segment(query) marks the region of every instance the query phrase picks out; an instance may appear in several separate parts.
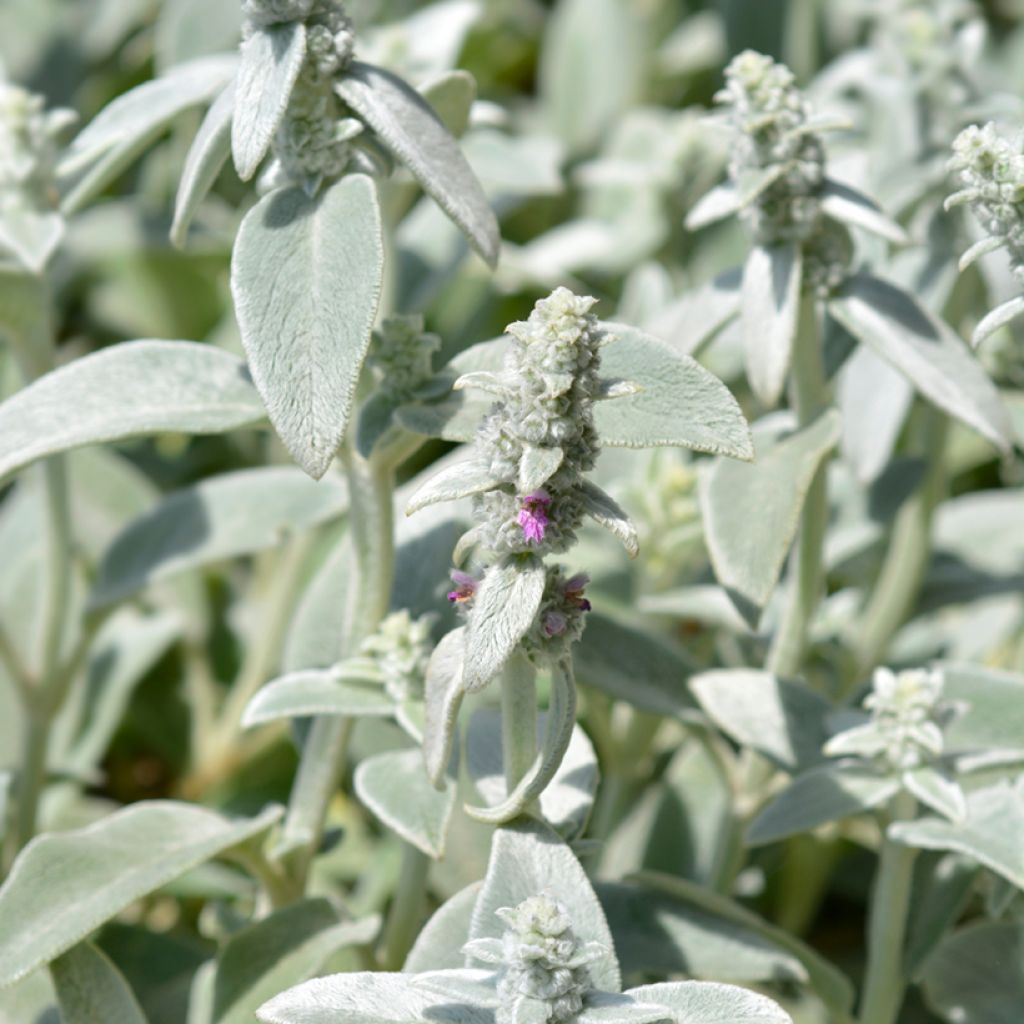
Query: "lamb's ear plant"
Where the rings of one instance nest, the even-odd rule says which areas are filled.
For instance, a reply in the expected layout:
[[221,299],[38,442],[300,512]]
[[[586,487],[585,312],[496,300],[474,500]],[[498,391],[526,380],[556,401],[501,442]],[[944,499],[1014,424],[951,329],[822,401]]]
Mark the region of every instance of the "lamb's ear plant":
[[[823,134],[842,126],[813,112],[787,69],[761,54],[746,51],[727,68],[722,119],[734,134],[729,183],[712,191],[691,210],[686,223],[695,230],[735,213],[747,223],[754,242],[742,271],[721,276],[712,286],[684,300],[688,309],[709,301],[718,315],[700,320],[702,331],[718,331],[738,315],[750,387],[765,408],[776,406],[788,382],[797,433],[764,423],[761,453],[776,464],[763,462],[747,472],[723,464],[704,481],[703,504],[711,556],[719,579],[743,612],[756,621],[775,589],[788,549],[796,538],[790,565],[787,604],[776,630],[767,668],[786,677],[799,672],[806,656],[808,631],[823,590],[821,552],[829,506],[825,466],[840,437],[826,367],[824,339],[839,337],[866,346],[904,376],[923,397],[974,429],[1004,452],[1013,442],[1009,418],[993,385],[954,331],[898,286],[855,267],[854,232],[863,231],[900,245],[908,241],[903,229],[888,219],[870,198],[828,176]],[[887,641],[892,615],[870,626],[859,644],[858,671],[869,670]],[[756,533],[736,528],[738,520],[751,520],[757,507],[763,524]],[[786,488],[771,487],[781,471],[792,481]],[[913,573],[903,573],[904,585],[913,586]]]
[[[372,1021],[415,1020],[441,1018],[509,1024],[525,1022],[672,1022],[698,1024],[737,1019],[756,1024],[791,1024],[791,1017],[768,998],[734,986],[687,981],[642,985],[624,990],[613,936],[598,898],[573,852],[543,824],[526,821],[495,833],[487,873],[466,922],[462,906],[446,905],[437,910],[433,949],[414,950],[402,974],[352,973],[317,979],[282,994],[261,1007],[256,1016],[266,1024],[321,1024],[349,1015]],[[465,961],[465,966],[442,969],[416,969],[418,959]]]
[[[442,639],[428,668],[424,746],[429,771],[436,784],[444,785],[463,699],[500,678],[506,798],[496,806],[467,808],[478,820],[501,824],[528,810],[553,778],[571,741],[577,702],[571,647],[585,628],[587,574],[543,559],[570,551],[583,520],[589,517],[617,537],[631,557],[638,553],[636,527],[612,497],[586,479],[604,443],[636,447],[672,443],[747,459],[750,452],[744,419],[724,386],[687,356],[680,356],[638,331],[601,323],[590,311],[595,302],[560,288],[536,305],[528,321],[509,325],[509,342],[492,342],[463,354],[447,395],[398,412],[408,426],[466,440],[475,431],[472,454],[428,480],[408,503],[409,514],[439,502],[472,497],[476,524],[458,543],[454,557],[458,566],[475,551],[483,564],[475,573],[456,567],[449,600],[466,611],[467,622]],[[551,672],[551,693],[542,749],[536,750],[537,718],[536,671]],[[620,364],[629,376],[601,376],[606,345],[609,354],[625,348]],[[482,392],[484,401],[460,402],[464,391]],[[670,391],[678,405],[671,413],[663,400]],[[606,422],[597,414],[606,402],[610,411]]]

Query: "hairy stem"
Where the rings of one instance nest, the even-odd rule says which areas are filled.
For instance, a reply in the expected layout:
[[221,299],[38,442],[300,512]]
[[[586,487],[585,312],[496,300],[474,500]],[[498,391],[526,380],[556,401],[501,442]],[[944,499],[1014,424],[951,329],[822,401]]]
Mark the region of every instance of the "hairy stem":
[[[351,537],[355,566],[344,613],[344,650],[353,654],[365,638],[374,632],[388,609],[394,572],[393,471],[361,456],[350,447],[342,453],[349,487]],[[336,788],[353,722],[341,716],[321,716],[314,720],[304,745],[283,828],[282,847],[289,861],[298,894],[305,891],[310,865],[320,845],[329,804]]]
[[[895,1024],[905,996],[906,982],[904,947],[908,912],[912,891],[913,873],[917,852],[914,848],[900,845],[883,836],[879,863],[872,894],[868,930],[868,963],[859,1020],[863,1024]],[[902,792],[893,802],[891,820],[895,822],[912,818],[916,812],[916,802],[912,795]]]
[[[775,676],[789,677],[798,674],[805,660],[810,626],[823,592],[823,547],[828,514],[827,467],[823,464],[816,473],[805,498],[799,531],[789,564],[787,605],[767,659],[766,669]],[[825,404],[825,383],[818,318],[817,302],[812,294],[805,294],[802,299],[794,351],[791,379],[792,404],[800,427],[806,426],[816,418]]]
[[858,629],[854,647],[856,673],[851,682],[854,686],[881,661],[892,638],[908,617],[920,590],[930,555],[932,524],[935,510],[945,491],[946,478],[944,460],[948,430],[948,418],[932,405],[921,405],[917,411],[912,424],[914,450],[921,452],[927,460],[926,475],[916,492],[904,503],[895,520],[882,568]]
[[424,914],[427,877],[430,865],[430,857],[409,843],[403,843],[401,870],[396,890],[392,899],[383,933],[380,954],[380,967],[386,971],[397,971],[401,969],[417,935]]
[[511,794],[530,770],[537,756],[537,723],[538,715],[535,670],[523,653],[517,651],[503,669],[500,678],[501,702],[502,745],[507,793]]

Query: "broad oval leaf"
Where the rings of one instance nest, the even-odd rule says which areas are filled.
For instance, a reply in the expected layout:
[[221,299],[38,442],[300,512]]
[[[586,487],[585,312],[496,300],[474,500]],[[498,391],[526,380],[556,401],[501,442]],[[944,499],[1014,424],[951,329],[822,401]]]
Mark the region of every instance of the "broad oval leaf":
[[232,262],[231,283],[242,337],[256,385],[266,402],[271,421],[291,454],[307,473],[318,479],[327,471],[344,435],[379,301],[383,269],[383,242],[379,207],[374,183],[363,174],[345,177],[313,199],[297,187],[268,194],[246,216],[236,241]]
[[756,463],[748,465],[720,459],[701,478],[700,493],[705,535],[717,579],[741,605],[762,609],[773,592],[799,524],[804,500],[818,469],[840,439],[839,414],[830,409],[807,427],[771,444],[772,432],[766,424],[754,433],[759,452]]
[[690,686],[705,712],[733,740],[764,755],[784,770],[791,773],[812,767],[822,761],[821,749],[830,734],[825,721],[833,707],[824,697],[800,683],[779,679],[767,673],[749,669],[707,671],[691,679]]
[[674,351],[669,345],[636,328],[615,323],[603,325],[615,338],[602,352],[602,374],[629,381],[639,386],[639,391],[596,405],[595,422],[602,444],[617,447],[679,446],[693,450],[745,459],[753,458],[749,427],[733,395],[719,379],[690,357]]
[[0,404],[0,479],[43,457],[87,445],[167,432],[218,433],[260,422],[266,413],[241,360],[219,349],[191,342],[146,340],[124,343],[100,351],[52,371]]
[[236,81],[236,103],[231,128],[231,148],[236,171],[243,182],[252,178],[266,154],[286,110],[306,54],[306,27],[302,22],[292,21],[257,29],[242,45],[240,65]]
[[954,851],[972,858],[1008,880],[1019,889],[1024,889],[1024,781],[1013,786],[1005,782],[968,794],[965,820],[957,823],[932,816],[890,826],[889,834],[896,842],[925,849]]
[[501,237],[497,221],[480,184],[455,140],[430,105],[404,81],[384,69],[355,61],[336,85],[337,93],[374,131],[382,143],[414,176],[423,188],[442,208],[466,235],[474,249],[492,266],[497,264]]
[[1020,921],[1009,920],[998,922],[980,921],[963,928],[946,938],[925,963],[922,981],[927,1002],[946,1020],[958,1024],[1019,1024],[1024,998],[1024,972],[1019,968],[1024,961],[1024,925]]
[[362,803],[387,826],[403,839],[436,860],[444,855],[447,828],[455,802],[455,787],[449,786],[443,793],[433,786],[426,772],[421,751],[416,749],[381,753],[365,759],[358,765],[354,777],[355,792]]
[[494,835],[486,877],[474,910],[471,927],[470,939],[502,938],[506,925],[496,912],[501,908],[514,907],[528,898],[546,891],[554,891],[565,906],[575,934],[580,943],[597,942],[608,951],[607,955],[589,965],[594,987],[609,992],[621,992],[621,978],[612,935],[602,908],[585,872],[569,847],[547,826],[534,820],[499,829]]
[[441,905],[428,920],[421,930],[403,966],[403,973],[414,973],[461,968],[465,959],[462,951],[469,938],[472,915],[482,883],[474,882],[458,892]]
[[823,824],[859,814],[879,806],[896,794],[901,785],[895,777],[882,775],[859,766],[842,764],[819,767],[799,776],[753,820],[746,839],[751,846],[768,844],[813,829]]
[[59,956],[137,899],[157,889],[200,864],[268,830],[282,814],[276,806],[251,820],[233,821],[207,809],[171,801],[147,801],[124,808],[83,829],[35,838],[20,854],[0,891],[0,917],[5,923],[4,945],[0,948],[0,987],[10,984]]
[[232,119],[235,107],[235,89],[233,81],[218,97],[208,111],[190,148],[178,187],[170,236],[172,243],[179,247],[184,247],[190,224],[201,203],[213,185],[230,154]]
[[922,395],[981,434],[1002,451],[1009,452],[1013,443],[1013,427],[997,390],[964,342],[944,323],[925,310],[911,295],[896,286],[865,274],[850,277],[829,302],[829,311],[836,320],[859,340],[891,363],[906,376]]
[[146,1018],[125,978],[105,953],[87,941],[78,944],[51,963],[51,972],[64,1024],[91,1024],[96,1021],[115,1021],[119,1024],[146,1024]]
[[285,539],[340,516],[347,508],[347,489],[340,477],[316,482],[292,467],[268,467],[222,474],[164,498],[156,507],[127,526],[113,542],[101,561],[90,602],[97,607],[123,600],[142,588],[193,568],[275,547]]

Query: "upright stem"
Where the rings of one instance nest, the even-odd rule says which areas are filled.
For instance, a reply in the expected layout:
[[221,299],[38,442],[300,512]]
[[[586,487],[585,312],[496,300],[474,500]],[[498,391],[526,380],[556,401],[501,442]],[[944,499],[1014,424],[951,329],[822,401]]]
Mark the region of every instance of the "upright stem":
[[[351,539],[355,565],[344,614],[344,649],[351,653],[376,629],[389,606],[394,571],[393,472],[373,459],[365,460],[350,446],[342,453],[349,489]],[[336,789],[352,724],[351,720],[338,716],[322,716],[315,719],[303,747],[299,768],[294,782],[283,830],[282,843],[298,893],[305,892],[310,863],[319,847],[330,801]]]
[[[44,485],[47,544],[46,555],[46,579],[38,644],[36,683],[31,692],[22,692],[24,713],[28,718],[18,780],[18,805],[16,843],[19,849],[33,837],[36,827],[39,801],[45,785],[47,751],[52,722],[62,703],[66,690],[61,670],[61,648],[65,633],[70,602],[72,570],[72,533],[66,460],[61,456],[52,456],[41,467]],[[26,384],[31,382],[54,367],[54,343],[48,311],[44,310],[40,320],[38,336],[30,343],[15,348]]]
[[506,665],[500,676],[501,695],[502,745],[507,792],[511,793],[529,771],[537,756],[536,734],[538,717],[535,670],[523,653],[517,651]]
[[[823,547],[828,515],[827,467],[823,464],[815,475],[805,499],[799,531],[790,561],[788,577],[789,594],[783,619],[775,636],[766,666],[770,673],[780,676],[793,676],[799,672],[805,659],[810,625],[823,591]],[[815,420],[825,403],[825,382],[816,299],[812,293],[802,296],[791,376],[792,403],[800,428]]]
[[387,972],[400,970],[414,942],[424,913],[427,876],[431,859],[417,848],[408,843],[403,843],[401,871],[397,887],[393,897],[383,934],[380,955],[380,967]]
[[[917,852],[913,847],[900,845],[883,836],[879,865],[872,894],[868,931],[868,964],[859,1021],[863,1024],[896,1024],[904,998],[906,986],[904,947],[908,912],[912,891],[913,873]],[[911,794],[902,793],[893,800],[891,821],[909,820],[916,814],[916,802]]]
[[926,476],[917,491],[904,503],[895,520],[882,568],[859,627],[854,645],[856,672],[850,684],[855,685],[878,664],[884,655],[893,636],[906,620],[919,593],[930,555],[932,524],[935,510],[944,493],[946,480],[944,459],[948,430],[948,418],[932,405],[922,405],[917,409],[912,424],[914,448],[927,458]]

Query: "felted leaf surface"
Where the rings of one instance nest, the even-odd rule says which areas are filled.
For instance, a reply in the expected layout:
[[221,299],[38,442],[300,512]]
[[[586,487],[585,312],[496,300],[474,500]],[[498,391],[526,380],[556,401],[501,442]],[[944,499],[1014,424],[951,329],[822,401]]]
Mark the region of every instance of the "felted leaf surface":
[[893,839],[906,845],[929,849],[951,850],[972,858],[1008,880],[1019,888],[1024,889],[1024,786],[1003,783],[968,794],[966,818],[961,822],[952,822],[941,818],[927,817],[890,826],[889,834]]
[[269,193],[246,215],[237,237],[232,262],[231,282],[242,339],[256,385],[266,402],[271,421],[291,454],[307,473],[317,479],[325,473],[342,441],[378,306],[383,268],[383,248],[379,207],[374,184],[364,175],[349,175],[311,200],[299,187]]
[[627,514],[610,495],[588,481],[584,481],[581,490],[581,496],[585,512],[599,524],[608,530],[622,543],[630,557],[635,558],[639,552],[639,544],[636,527]]
[[0,948],[0,986],[13,983],[67,950],[134,901],[237,844],[266,832],[281,815],[281,808],[272,808],[253,820],[232,821],[210,810],[174,801],[144,801],[119,810],[88,827],[64,833],[37,837],[20,854],[0,891],[0,916],[5,922],[5,942]]
[[692,355],[739,314],[742,269],[733,268],[718,275],[710,281],[685,294],[645,322],[644,327],[650,333],[664,340],[679,352]]
[[337,669],[304,670],[288,674],[263,686],[246,707],[242,725],[248,727],[283,718],[300,718],[321,715],[336,715],[350,717],[374,716],[385,717],[394,714],[395,704],[378,680],[339,677]]
[[781,1007],[765,996],[733,986],[704,982],[686,981],[647,985],[629,990],[627,994],[642,1002],[662,1005],[671,1010],[671,1020],[678,1024],[793,1024],[792,1019]]
[[909,239],[906,233],[900,225],[888,217],[877,203],[854,188],[836,181],[826,180],[821,205],[822,212],[827,216],[846,225],[865,230],[898,245],[908,244]]
[[612,936],[603,911],[584,870],[568,846],[548,827],[538,822],[529,821],[499,829],[494,835],[486,878],[473,914],[470,939],[500,938],[507,927],[496,913],[499,908],[516,906],[524,900],[548,890],[554,891],[565,906],[575,934],[580,943],[598,942],[608,950],[608,955],[590,964],[589,968],[595,988],[610,992],[621,991],[621,980]]
[[465,234],[475,250],[492,266],[497,264],[500,242],[500,231],[494,214],[480,184],[455,140],[427,102],[404,81],[384,69],[354,60],[348,71],[335,85],[337,93],[375,132],[384,146],[409,169],[428,195],[432,197]]
[[240,65],[236,81],[236,104],[231,129],[231,146],[235,167],[240,178],[245,182],[252,178],[266,154],[286,110],[306,53],[306,27],[300,20],[271,25],[257,30],[242,43]]
[[1002,451],[1009,451],[1013,441],[1013,428],[997,390],[963,341],[948,326],[921,307],[912,296],[893,285],[865,274],[857,274],[848,279],[830,301],[829,310],[833,317],[859,340],[891,363],[910,380],[922,395],[981,434]]
[[64,1024],[91,1024],[98,1021],[115,1021],[119,1024],[146,1024],[146,1018],[126,980],[111,960],[91,943],[83,942],[71,948],[51,964],[51,972]]
[[469,939],[472,915],[482,883],[474,882],[445,901],[430,918],[421,930],[403,966],[403,973],[414,973],[461,968],[465,959],[462,949]]
[[218,433],[259,422],[266,414],[241,360],[221,350],[204,345],[178,341],[135,341],[109,347],[52,371],[0,404],[0,477],[4,477],[45,456],[88,445],[165,432]]
[[[338,974],[309,981],[275,997],[261,1007],[255,1016],[263,1024],[337,1024],[341,1020],[357,1024],[412,1024],[428,1020],[444,1024],[494,1024],[494,1011],[448,998],[439,989],[443,982],[442,971],[432,977],[438,978],[438,988],[418,985],[416,976],[382,973],[360,973]],[[465,972],[450,972],[457,977]]]
[[703,709],[720,728],[736,742],[759,752],[790,773],[813,767],[822,761],[821,749],[830,734],[825,719],[833,708],[826,699],[802,684],[776,678],[767,673],[746,669],[707,671],[691,679],[690,686]]
[[791,362],[799,312],[802,271],[801,249],[795,244],[773,246],[753,246],[744,267],[740,309],[742,334],[746,356],[747,376],[752,389],[765,407],[771,408],[778,404]]
[[236,56],[217,55],[201,58],[176,66],[160,77],[144,83],[118,97],[103,109],[74,139],[61,161],[58,172],[63,179],[112,148],[123,146],[163,128],[181,112],[210,100],[227,85],[239,65]]
[[959,1024],[1018,1024],[1024,1002],[1024,925],[1010,920],[1000,922],[981,922],[968,925],[946,938],[926,963],[922,980],[927,1001],[945,1020]]
[[465,657],[461,683],[467,692],[473,692],[484,687],[498,674],[534,621],[542,599],[546,576],[543,562],[532,556],[525,559],[511,558],[489,568],[474,597],[472,613],[465,635]]
[[128,525],[113,542],[101,562],[91,599],[94,606],[108,605],[126,598],[145,586],[201,566],[275,547],[285,539],[340,516],[347,507],[347,488],[339,477],[316,482],[293,467],[266,467],[212,476],[195,486],[169,495],[148,513]]
[[430,505],[473,495],[492,489],[497,482],[491,478],[488,462],[481,458],[472,458],[454,463],[437,472],[431,474],[428,478],[416,491],[406,506],[406,514],[410,515]]
[[326,899],[309,899],[279,910],[233,934],[228,940],[218,958],[215,976],[211,1024],[250,1024],[258,1008],[268,999],[288,988],[310,978],[322,970],[332,955],[346,946],[371,943],[379,928],[379,918],[369,918],[359,921],[341,921],[336,911]]
[[447,827],[455,802],[455,788],[451,786],[441,793],[432,785],[425,769],[422,752],[417,749],[381,753],[360,761],[354,776],[354,785],[357,796],[382,822],[426,855],[436,859],[444,856]]
[[717,579],[733,596],[759,609],[765,606],[779,579],[787,553],[798,529],[803,502],[819,467],[840,439],[839,415],[831,409],[807,427],[773,443],[768,425],[755,432],[756,461],[749,465],[719,459],[701,479],[700,493],[706,540]]
[[799,776],[753,820],[746,839],[751,846],[763,845],[808,831],[826,823],[859,814],[879,806],[896,794],[899,788],[898,780],[854,765],[826,765]]
[[972,335],[972,346],[977,347],[989,337],[1018,317],[1024,314],[1024,297],[1016,297],[999,305],[983,318],[976,327]]
[[170,234],[171,241],[178,247],[184,247],[189,226],[197,210],[213,185],[230,154],[231,144],[231,127],[235,104],[235,90],[233,82],[218,97],[209,109],[191,146],[180,179],[175,204],[174,217]]

